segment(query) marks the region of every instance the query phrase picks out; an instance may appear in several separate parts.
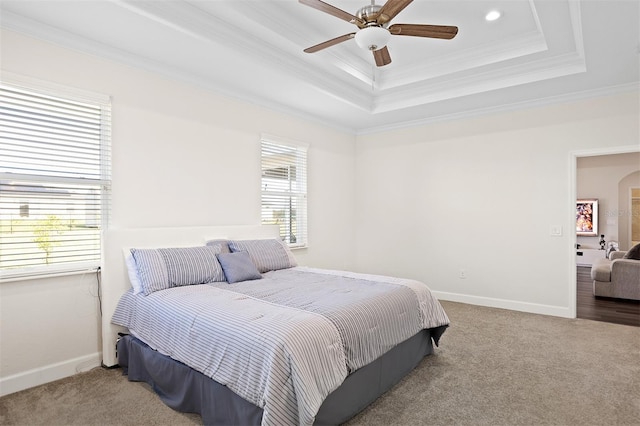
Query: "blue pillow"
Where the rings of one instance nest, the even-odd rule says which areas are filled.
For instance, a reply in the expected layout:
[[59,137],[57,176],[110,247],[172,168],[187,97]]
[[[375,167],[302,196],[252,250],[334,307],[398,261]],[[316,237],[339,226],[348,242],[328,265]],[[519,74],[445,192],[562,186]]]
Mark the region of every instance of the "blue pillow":
[[216,255],[220,264],[221,265],[228,283],[233,283],[242,281],[253,280],[262,278],[258,270],[252,261],[249,255],[246,251],[238,251],[240,252],[228,253],[220,253]]

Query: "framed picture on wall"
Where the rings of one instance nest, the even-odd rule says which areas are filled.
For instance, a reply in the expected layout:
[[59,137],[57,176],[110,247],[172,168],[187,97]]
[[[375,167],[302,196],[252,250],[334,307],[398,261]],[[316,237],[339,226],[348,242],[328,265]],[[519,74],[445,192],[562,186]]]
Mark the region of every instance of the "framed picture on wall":
[[578,236],[598,236],[598,199],[578,199],[576,202],[576,231]]

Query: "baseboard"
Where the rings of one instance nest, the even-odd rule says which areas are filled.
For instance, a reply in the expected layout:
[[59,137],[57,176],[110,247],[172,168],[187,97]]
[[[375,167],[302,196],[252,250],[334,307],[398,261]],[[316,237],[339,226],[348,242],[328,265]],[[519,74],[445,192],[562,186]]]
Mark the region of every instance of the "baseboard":
[[502,299],[492,298],[462,294],[434,291],[431,292],[440,300],[457,302],[475,305],[499,308],[531,313],[547,315],[568,318],[573,318],[568,307],[548,305]]
[[102,356],[100,352],[37,368],[9,376],[0,378],[0,396],[6,395],[36,386],[67,377],[86,371],[101,365]]

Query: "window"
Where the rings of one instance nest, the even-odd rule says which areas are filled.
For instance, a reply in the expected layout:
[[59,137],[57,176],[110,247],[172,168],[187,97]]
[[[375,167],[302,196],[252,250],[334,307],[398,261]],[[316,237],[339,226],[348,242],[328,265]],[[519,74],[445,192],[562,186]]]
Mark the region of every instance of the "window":
[[99,266],[101,250],[100,236],[108,221],[110,190],[110,97],[56,87],[41,83],[16,79],[16,83],[0,82],[0,278],[17,278],[85,270]]
[[276,224],[280,226],[280,237],[291,247],[307,247],[307,227],[306,178],[307,146],[301,144],[283,141],[276,138],[263,136],[261,143],[261,224]]

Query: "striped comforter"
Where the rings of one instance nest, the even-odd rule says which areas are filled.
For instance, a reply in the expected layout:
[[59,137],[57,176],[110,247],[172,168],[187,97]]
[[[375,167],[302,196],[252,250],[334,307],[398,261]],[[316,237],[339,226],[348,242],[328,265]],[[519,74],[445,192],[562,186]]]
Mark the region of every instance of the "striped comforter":
[[279,425],[290,424],[311,425],[324,399],[341,384],[348,374],[376,359],[390,349],[423,329],[448,325],[449,321],[441,306],[425,285],[416,281],[335,271],[298,267],[265,273],[260,280],[230,284],[218,283],[171,288],[145,296],[128,293],[123,296],[111,321],[130,329],[131,333],[158,351],[186,364],[219,382],[263,410],[262,425]]

